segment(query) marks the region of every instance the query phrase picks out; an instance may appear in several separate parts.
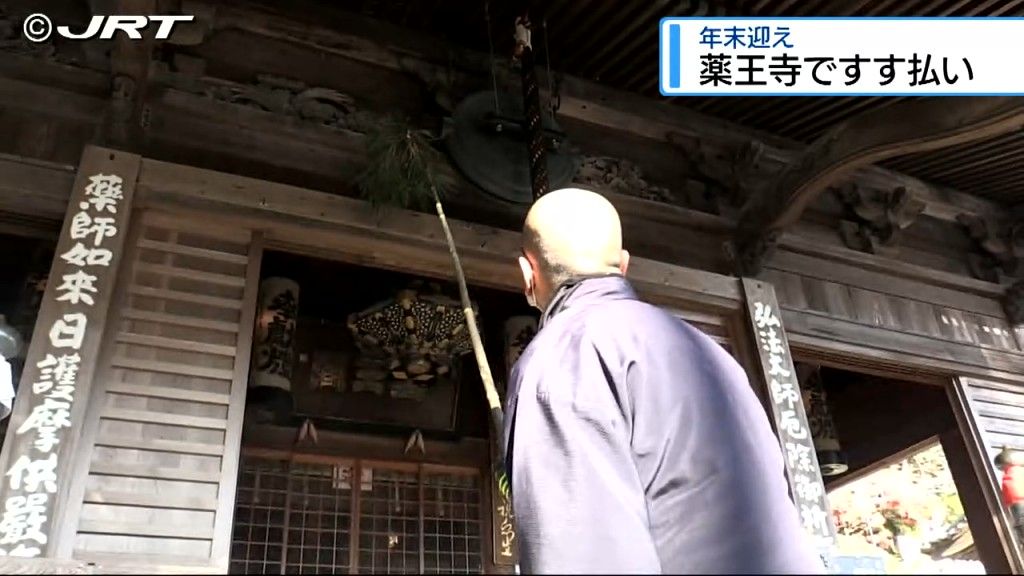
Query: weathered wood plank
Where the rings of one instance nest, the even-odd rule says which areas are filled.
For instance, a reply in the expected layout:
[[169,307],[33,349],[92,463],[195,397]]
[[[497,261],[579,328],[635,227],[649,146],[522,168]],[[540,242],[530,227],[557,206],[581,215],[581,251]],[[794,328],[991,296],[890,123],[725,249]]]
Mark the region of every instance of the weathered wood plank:
[[[898,332],[914,333],[950,341],[968,343],[980,348],[1018,353],[1019,349],[1011,338],[1005,320],[997,317],[965,313],[955,309],[941,308],[926,302],[853,287],[807,276],[767,269],[761,278],[785,287],[780,292],[783,305],[790,310],[814,313]],[[828,276],[827,272],[816,276]]]
[[187,376],[192,376],[217,380],[225,380],[230,381],[232,377],[232,370],[209,368],[201,366],[193,366],[185,364],[144,359],[115,356],[111,361],[112,366],[143,371],[148,371]]
[[960,374],[1011,382],[1024,382],[1024,356],[1009,352],[983,349],[968,345],[925,336],[875,328],[851,321],[803,311],[789,310],[783,307],[783,316],[792,346],[806,355],[813,355],[819,359],[823,353],[836,362],[842,359],[861,365],[868,363],[909,374],[928,375],[953,375]]
[[231,322],[218,321],[173,314],[128,308],[122,310],[122,318],[129,320],[134,320],[164,324],[169,324],[236,334],[239,330],[239,324]]
[[97,123],[104,117],[108,104],[107,99],[89,96],[84,94],[55,88],[51,85],[42,85],[11,78],[4,78],[0,83],[0,107],[11,107],[32,112],[43,117],[57,115],[62,118],[87,123]]
[[116,340],[121,343],[168,349],[211,354],[230,357],[234,357],[238,350],[233,346],[219,345],[180,339],[139,334],[127,332],[121,332],[116,335]]
[[57,221],[63,220],[74,182],[75,175],[71,167],[0,154],[0,210],[22,215]]
[[241,308],[241,300],[202,295],[189,292],[144,286],[134,285],[127,290],[131,294],[146,297],[180,301],[234,310]]
[[[986,293],[982,295],[968,291],[968,279],[957,277],[958,286],[950,288],[935,284],[937,280],[952,280],[945,278],[910,280],[888,268],[881,270],[874,267],[866,267],[868,260],[876,265],[881,258],[874,256],[863,258],[851,263],[837,262],[830,257],[812,256],[802,252],[778,250],[766,268],[797,274],[815,279],[842,283],[854,287],[936,304],[998,318],[1002,318],[1004,314],[999,299],[1003,291],[997,286],[985,282]],[[914,266],[900,262],[898,266]]]
[[203,471],[179,468],[171,468],[111,462],[92,462],[90,470],[91,474],[107,476],[118,476],[164,480],[174,480],[216,484],[220,482],[220,471]]
[[[84,502],[94,504],[103,504],[118,505],[161,509],[159,508],[202,511],[212,511],[216,509],[216,499],[176,494],[138,493],[115,492],[94,490],[86,492]],[[86,529],[81,532],[88,532]]]
[[1011,391],[994,389],[978,386],[972,386],[971,391],[972,399],[985,402],[1010,406],[1021,406],[1024,411],[1024,390]]
[[994,418],[1024,422],[1024,412],[1017,406],[1011,406],[987,402],[979,399],[974,402],[976,411],[979,416],[986,416]]
[[224,262],[232,264],[245,265],[248,261],[247,256],[179,244],[147,239],[141,239],[138,243],[139,248],[180,255],[191,256]]
[[240,287],[244,286],[244,279],[236,276],[201,271],[191,269],[177,265],[163,265],[141,262],[136,265],[136,270],[157,274],[171,276],[201,282],[206,282],[214,284],[232,287]]
[[[59,61],[39,59],[30,55],[21,55],[5,51],[0,57],[0,75],[9,78],[49,86],[53,86],[67,91],[85,94],[99,98],[107,98],[110,92],[110,78],[109,73],[77,64],[67,64]],[[50,17],[56,17],[54,13],[49,13]]]
[[[1024,441],[1024,423],[1019,419],[988,417],[983,417],[979,419],[980,426],[986,431],[990,433],[996,433],[1020,438],[1020,441]],[[1024,415],[1024,410],[1022,410],[1022,415]]]
[[227,421],[222,419],[142,410],[135,410],[116,408],[107,408],[103,413],[103,418],[111,420],[118,420],[143,423],[160,424],[182,427],[224,430],[227,426]]
[[1018,434],[1007,434],[986,430],[986,438],[989,442],[988,447],[993,453],[997,452],[1004,446],[1020,450],[1024,450],[1024,435]]
[[79,533],[120,535],[121,536],[139,536],[160,537],[193,540],[210,540],[213,535],[213,526],[206,527],[191,525],[157,524],[84,520],[79,523]]
[[158,439],[99,436],[94,445],[107,447],[147,451],[177,453],[175,454],[196,455],[223,456],[225,447],[221,444],[208,444],[196,442],[190,442]]
[[106,392],[127,395],[185,401],[209,404],[228,405],[231,397],[227,394],[182,388],[174,388],[166,386],[160,386],[140,384],[135,384],[127,382],[112,382],[107,385]]
[[[199,237],[219,240],[224,242],[216,250],[220,252],[229,252],[247,258],[248,248],[252,234],[251,229],[214,226],[210,226],[206,219],[182,219],[176,215],[167,213],[157,210],[146,210],[142,215],[143,221],[149,229],[159,229],[165,232],[177,232],[181,234],[189,234]],[[184,245],[179,238],[178,245]],[[209,248],[204,245],[199,248]]]

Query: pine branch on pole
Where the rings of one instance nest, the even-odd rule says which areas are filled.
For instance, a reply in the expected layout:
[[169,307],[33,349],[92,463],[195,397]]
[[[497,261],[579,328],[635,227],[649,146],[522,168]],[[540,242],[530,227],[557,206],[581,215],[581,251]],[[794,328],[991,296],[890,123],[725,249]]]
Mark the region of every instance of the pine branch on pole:
[[413,130],[393,120],[387,120],[379,123],[368,136],[367,144],[370,162],[368,168],[361,176],[358,183],[363,196],[376,206],[423,207],[432,200],[446,239],[476,362],[478,367],[488,406],[499,458],[498,464],[499,486],[504,475],[505,445],[500,440],[503,433],[503,413],[501,402],[483,346],[475,313],[473,309],[464,272],[454,239],[444,211],[440,187],[434,168],[443,160],[423,132]]

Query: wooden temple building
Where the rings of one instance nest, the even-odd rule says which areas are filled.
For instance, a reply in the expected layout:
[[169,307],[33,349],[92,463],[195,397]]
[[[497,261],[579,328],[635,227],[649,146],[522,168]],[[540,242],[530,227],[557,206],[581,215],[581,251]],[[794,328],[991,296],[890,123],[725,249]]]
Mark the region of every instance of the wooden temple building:
[[[358,182],[369,163],[382,161],[370,144],[388,122],[430,134],[443,158],[435,168],[498,385],[536,324],[518,286],[519,231],[529,200],[520,72],[512,58],[517,3],[492,1],[0,0],[0,333],[18,333],[23,343],[8,359],[17,389],[0,456],[0,573],[512,573],[515,569],[515,521],[491,478],[492,445],[480,379],[466,346],[448,248],[433,207],[381,208],[363,199]],[[637,291],[713,336],[745,367],[780,437],[796,507],[826,552],[835,535],[826,492],[938,439],[949,461],[979,558],[990,573],[1024,573],[1021,543],[1001,502],[994,456],[1004,445],[1024,449],[1024,135],[1024,98],[662,98],[657,91],[657,21],[668,15],[1022,15],[1021,0],[805,0],[554,0],[532,6],[532,42],[552,186],[573,184],[605,194],[621,212]],[[193,14],[167,38],[26,41],[22,22],[32,12],[81,30],[95,14]]]

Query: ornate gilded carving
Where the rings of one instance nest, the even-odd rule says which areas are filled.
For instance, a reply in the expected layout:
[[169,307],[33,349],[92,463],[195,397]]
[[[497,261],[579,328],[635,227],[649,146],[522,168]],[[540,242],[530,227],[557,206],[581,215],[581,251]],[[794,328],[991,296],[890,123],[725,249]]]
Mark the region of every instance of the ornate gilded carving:
[[974,214],[964,213],[957,216],[957,221],[963,226],[966,233],[974,242],[977,252],[968,255],[968,262],[971,273],[977,278],[991,282],[1001,282],[1004,277],[1014,278],[1019,272],[1021,259],[1024,255],[1024,221],[1005,226],[994,225],[981,217]]
[[836,194],[846,211],[848,217],[840,222],[840,234],[847,247],[861,251],[876,254],[891,252],[896,246],[902,231],[911,225],[925,208],[925,203],[915,197],[903,186],[888,190],[871,190],[851,183],[835,189]]
[[352,390],[383,394],[386,387],[393,398],[423,399],[427,386],[438,378],[450,373],[454,359],[472,351],[461,303],[438,293],[422,293],[415,284],[413,288],[402,290],[393,298],[377,304],[361,312],[350,315],[348,325],[359,350]]
[[639,167],[634,163],[627,160],[609,157],[585,156],[573,182],[626,195],[635,196],[649,200],[665,202],[672,202],[672,194],[667,188],[651,184],[644,177]]

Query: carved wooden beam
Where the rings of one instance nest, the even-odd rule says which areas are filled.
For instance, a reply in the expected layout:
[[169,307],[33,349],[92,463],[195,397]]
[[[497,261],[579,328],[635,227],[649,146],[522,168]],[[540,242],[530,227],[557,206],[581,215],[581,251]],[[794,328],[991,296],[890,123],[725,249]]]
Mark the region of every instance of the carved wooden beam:
[[[107,136],[112,142],[124,145],[141,137],[141,126],[148,82],[150,64],[155,43],[152,30],[146,30],[141,40],[133,40],[122,34],[115,38],[110,60],[111,70],[111,90],[110,109],[106,126]],[[92,2],[94,13],[132,14],[137,15],[152,15],[156,13],[156,0],[109,0]]]
[[974,97],[960,99],[954,108],[946,99],[939,98],[910,101],[860,115],[836,127],[805,148],[794,165],[785,171],[764,191],[751,197],[742,210],[736,238],[736,251],[742,274],[756,274],[762,259],[752,255],[763,250],[763,245],[787,226],[793,224],[822,191],[846,178],[857,169],[892,157],[928,151],[989,138],[1018,129],[1024,124],[1024,99],[1009,97]]
[[[362,99],[381,100],[381,94],[409,92],[407,88],[393,83],[397,71],[427,87],[443,110],[451,108],[467,91],[491,88],[487,55],[451,46],[418,32],[354,14],[325,26],[315,13],[296,14],[283,8],[238,1],[181,0],[181,12],[196,15],[196,22],[176,27],[168,45],[193,47],[191,55],[201,54],[203,44],[222,32],[236,33],[226,45],[222,41],[217,50],[235,46],[216,74],[223,75],[226,67],[244,72],[234,79],[249,77],[269,67],[279,68],[278,73],[297,71],[296,60],[304,50],[311,61],[354,63],[362,76],[373,76],[360,83],[371,88],[369,95],[348,90],[361,82],[341,81],[336,85],[298,75],[294,79],[347,92],[362,103]],[[691,158],[687,146],[682,146],[687,162],[703,168],[719,180],[708,185],[709,192],[724,191],[741,199],[760,182],[770,181],[798,159],[802,147],[792,141],[697,113],[684,107],[620,91],[584,79],[558,74],[552,83],[557,87],[560,117],[672,144],[685,140],[697,141],[699,159]],[[991,202],[940,188],[874,165],[859,169],[852,179],[865,186],[887,190],[901,186],[926,203],[923,215],[951,222],[964,211],[988,214],[1000,212]],[[189,55],[177,51],[173,56],[175,68],[184,72],[182,59]],[[730,217],[740,206],[722,206],[718,212]],[[501,58],[497,63],[499,77],[511,73]],[[544,71],[539,71],[542,93],[548,84]],[[29,70],[18,73],[44,77],[44,71]],[[242,64],[251,62],[261,63],[254,72]],[[6,63],[0,57],[0,76]],[[274,40],[287,42],[288,50]],[[380,90],[385,83],[393,88]]]
[[[491,89],[489,62],[486,55],[443,43],[420,32],[354,14],[326,26],[317,23],[316,14],[304,14],[302,22],[282,8],[225,0],[209,10],[210,30],[244,32],[255,40],[243,49],[265,65],[287,57],[270,53],[273,45],[256,39],[276,39],[310,50],[312,54],[335,56],[373,66],[376,70],[398,72],[417,78],[429,91],[442,109],[451,109],[467,91]],[[803,146],[794,141],[708,116],[684,107],[618,90],[582,78],[556,73],[552,83],[556,88],[559,118],[582,122],[675,145],[686,155],[685,160],[707,172],[706,177],[729,195],[746,196],[762,182],[773,180],[787,167],[799,162]],[[958,214],[967,211],[985,215],[998,214],[1001,210],[990,201],[945,189],[881,167],[864,165],[850,178],[869,188],[892,189],[902,186],[926,204],[922,215],[954,223]],[[518,87],[518,80],[500,57],[496,64],[499,86],[505,83],[502,76],[510,75],[509,86]],[[544,70],[538,70],[541,91],[546,95],[548,81]],[[190,11],[208,4],[210,0],[190,0]],[[738,206],[722,213],[740,210]]]

